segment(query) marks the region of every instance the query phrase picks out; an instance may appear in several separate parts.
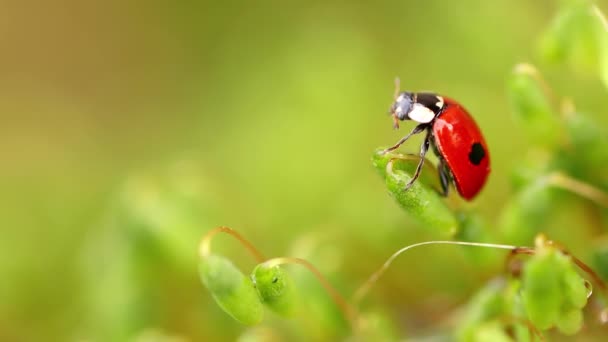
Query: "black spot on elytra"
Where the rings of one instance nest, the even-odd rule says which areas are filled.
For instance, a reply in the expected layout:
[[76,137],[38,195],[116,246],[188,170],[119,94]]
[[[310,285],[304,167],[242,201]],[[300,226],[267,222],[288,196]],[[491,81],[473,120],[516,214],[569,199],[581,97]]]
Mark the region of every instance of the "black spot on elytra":
[[484,158],[486,154],[484,149],[482,145],[478,142],[477,142],[473,144],[472,143],[471,150],[468,156],[471,163],[475,165],[479,165]]

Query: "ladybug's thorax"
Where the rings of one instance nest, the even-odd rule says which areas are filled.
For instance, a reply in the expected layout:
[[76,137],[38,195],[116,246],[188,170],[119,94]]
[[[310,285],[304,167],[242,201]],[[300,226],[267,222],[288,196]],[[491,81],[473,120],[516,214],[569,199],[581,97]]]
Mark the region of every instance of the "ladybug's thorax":
[[445,103],[442,97],[433,93],[422,93],[400,92],[391,108],[391,113],[400,120],[412,120],[421,123],[429,123],[435,119],[442,111]]
[[424,92],[420,93],[415,93],[415,104],[412,111],[409,115],[410,119],[417,122],[422,123],[428,123],[434,120],[442,111],[444,107],[444,102],[443,97],[433,93],[427,93]]

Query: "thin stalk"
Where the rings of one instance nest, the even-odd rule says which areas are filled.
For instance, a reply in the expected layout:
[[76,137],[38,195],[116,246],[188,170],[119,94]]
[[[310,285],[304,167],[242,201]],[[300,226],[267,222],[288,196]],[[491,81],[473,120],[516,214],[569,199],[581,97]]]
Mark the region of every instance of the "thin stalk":
[[346,320],[350,323],[353,328],[356,327],[356,318],[358,314],[355,308],[349,304],[329,282],[316,267],[309,262],[303,259],[291,257],[280,257],[276,258],[273,258],[264,262],[267,267],[272,267],[284,264],[298,264],[303,266],[309,270],[313,274],[328,293],[337,306],[343,314]]
[[210,249],[211,241],[216,234],[220,233],[224,233],[228,234],[238,240],[253,256],[259,264],[260,263],[267,259],[256,249],[254,245],[247,240],[241,235],[237,232],[230,228],[225,226],[220,226],[209,231],[202,239],[199,245],[199,255],[204,258],[208,257],[211,253]]
[[607,194],[593,186],[589,184],[570,177],[562,172],[556,172],[548,175],[548,184],[571,192],[588,199],[601,206],[608,208],[608,194]]
[[355,293],[353,297],[353,302],[356,306],[368,292],[371,288],[390,266],[395,259],[404,252],[413,248],[428,245],[446,244],[451,245],[455,245],[476,247],[500,249],[504,249],[514,251],[528,251],[533,249],[529,247],[520,247],[509,245],[486,243],[470,242],[443,240],[436,241],[430,241],[418,243],[404,247],[393,254],[387,260],[378,270],[371,275],[368,279]]

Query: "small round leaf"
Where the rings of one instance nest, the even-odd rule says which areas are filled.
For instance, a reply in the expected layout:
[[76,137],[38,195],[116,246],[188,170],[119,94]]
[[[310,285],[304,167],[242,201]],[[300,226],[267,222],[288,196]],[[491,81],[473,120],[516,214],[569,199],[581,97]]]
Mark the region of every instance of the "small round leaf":
[[269,267],[263,263],[256,266],[251,276],[262,302],[275,312],[283,316],[292,316],[294,312],[296,297],[296,293],[295,286],[292,279],[286,271],[279,266],[275,266]]

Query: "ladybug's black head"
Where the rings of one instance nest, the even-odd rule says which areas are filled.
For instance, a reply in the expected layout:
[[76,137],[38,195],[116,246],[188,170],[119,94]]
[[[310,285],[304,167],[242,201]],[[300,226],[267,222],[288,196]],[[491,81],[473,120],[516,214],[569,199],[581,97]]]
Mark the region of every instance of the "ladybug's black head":
[[395,99],[395,101],[391,107],[390,112],[394,117],[400,120],[405,120],[410,119],[408,115],[413,108],[414,102],[415,102],[414,98],[414,94],[409,92],[400,92]]

